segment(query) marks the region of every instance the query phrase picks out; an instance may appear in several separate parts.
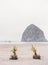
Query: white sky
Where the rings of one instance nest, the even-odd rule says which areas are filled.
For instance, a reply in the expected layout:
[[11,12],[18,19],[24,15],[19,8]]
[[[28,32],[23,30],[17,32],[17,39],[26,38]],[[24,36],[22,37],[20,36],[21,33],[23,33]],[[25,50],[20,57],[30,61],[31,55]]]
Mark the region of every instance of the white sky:
[[2,40],[6,40],[19,41],[21,40],[21,37],[23,32],[28,25],[33,24],[37,25],[38,27],[44,31],[46,38],[47,40],[48,38],[48,0],[0,0],[0,42]]

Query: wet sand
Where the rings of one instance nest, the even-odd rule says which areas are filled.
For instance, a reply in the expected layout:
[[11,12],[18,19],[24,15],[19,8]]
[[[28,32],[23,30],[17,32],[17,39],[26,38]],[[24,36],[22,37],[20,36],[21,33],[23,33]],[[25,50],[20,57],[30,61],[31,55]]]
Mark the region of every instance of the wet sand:
[[[32,45],[33,44],[0,44],[0,65],[12,65],[10,64],[15,65],[48,65],[48,44],[41,44],[43,45],[39,44],[34,44],[34,46],[36,49],[38,54],[40,54],[41,58],[40,60],[36,60],[32,58],[33,54],[32,49],[31,51]],[[18,47],[17,48],[17,50],[18,60],[11,60],[9,59],[11,54],[13,53],[11,51],[14,46]]]

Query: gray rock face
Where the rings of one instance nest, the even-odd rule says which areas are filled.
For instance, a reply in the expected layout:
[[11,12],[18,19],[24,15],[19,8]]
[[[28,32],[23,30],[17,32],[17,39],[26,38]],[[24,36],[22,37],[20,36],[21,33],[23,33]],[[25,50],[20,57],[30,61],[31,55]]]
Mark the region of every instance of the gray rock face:
[[21,41],[24,42],[47,42],[47,40],[45,38],[43,31],[33,24],[32,24],[28,26],[25,30],[22,35],[22,37]]

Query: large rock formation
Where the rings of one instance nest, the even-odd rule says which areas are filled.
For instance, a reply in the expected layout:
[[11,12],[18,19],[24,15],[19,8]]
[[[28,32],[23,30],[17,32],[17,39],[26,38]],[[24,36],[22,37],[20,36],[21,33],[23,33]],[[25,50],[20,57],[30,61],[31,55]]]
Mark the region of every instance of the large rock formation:
[[33,24],[32,24],[28,26],[25,30],[22,35],[22,37],[21,41],[24,42],[47,42],[47,40],[45,38],[43,31]]

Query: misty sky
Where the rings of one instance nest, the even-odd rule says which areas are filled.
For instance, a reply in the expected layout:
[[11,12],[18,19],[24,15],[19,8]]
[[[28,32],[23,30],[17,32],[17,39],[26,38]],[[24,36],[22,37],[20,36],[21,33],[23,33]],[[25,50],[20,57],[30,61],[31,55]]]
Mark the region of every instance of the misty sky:
[[34,24],[44,31],[44,33],[46,37],[47,40],[48,38],[48,0],[0,0],[0,41],[8,40],[15,41],[20,41],[22,36],[22,34],[26,27],[31,24]]

